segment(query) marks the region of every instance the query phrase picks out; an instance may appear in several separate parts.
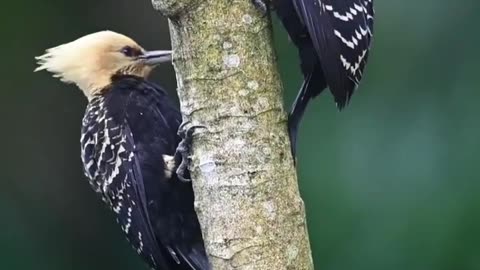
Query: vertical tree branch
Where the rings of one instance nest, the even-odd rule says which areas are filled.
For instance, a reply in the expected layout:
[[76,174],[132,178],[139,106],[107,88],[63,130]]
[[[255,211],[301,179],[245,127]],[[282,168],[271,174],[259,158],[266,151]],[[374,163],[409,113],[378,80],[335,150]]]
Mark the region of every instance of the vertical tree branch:
[[193,123],[207,125],[207,130],[198,129],[193,145],[193,154],[191,167],[196,203],[196,209],[202,228],[207,252],[214,269],[313,269],[303,202],[300,197],[286,127],[286,116],[282,106],[282,87],[277,69],[272,45],[270,21],[256,11],[249,0],[152,0],[155,8],[170,17],[170,27],[181,108],[184,117]]

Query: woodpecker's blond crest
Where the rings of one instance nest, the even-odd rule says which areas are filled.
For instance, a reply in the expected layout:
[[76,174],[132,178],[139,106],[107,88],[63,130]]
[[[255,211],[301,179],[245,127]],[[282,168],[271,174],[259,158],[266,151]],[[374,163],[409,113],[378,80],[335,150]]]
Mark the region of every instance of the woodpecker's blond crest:
[[[147,77],[153,67],[146,64],[144,59],[137,57],[144,54],[145,50],[129,37],[110,31],[101,31],[84,36],[71,42],[48,49],[44,55],[35,57],[39,66],[34,71],[46,70],[54,74],[53,76],[58,78],[65,83],[74,83],[80,88],[89,99],[94,95],[109,85],[110,85],[112,76],[119,73],[134,75],[142,77]],[[132,54],[126,53],[125,49],[131,50]]]

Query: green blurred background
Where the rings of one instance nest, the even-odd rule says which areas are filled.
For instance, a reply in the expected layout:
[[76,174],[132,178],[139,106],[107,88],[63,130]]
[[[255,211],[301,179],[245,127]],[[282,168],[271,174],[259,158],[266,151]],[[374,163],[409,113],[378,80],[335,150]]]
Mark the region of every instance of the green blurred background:
[[[451,1],[447,0],[378,0],[374,47],[364,81],[347,109],[341,113],[336,111],[329,93],[317,98],[307,112],[301,129],[298,166],[301,191],[307,207],[309,227],[316,268],[327,270],[359,269],[460,270],[480,269],[480,184],[478,155],[480,134],[478,103],[480,92],[479,43],[480,2],[476,0]],[[166,20],[152,10],[149,0],[67,1],[51,0],[39,1],[5,1],[0,9],[0,50],[2,63],[0,67],[1,152],[0,211],[0,269],[76,269],[146,269],[124,240],[111,215],[90,188],[82,174],[79,153],[79,131],[86,100],[74,86],[66,86],[44,73],[34,73],[34,56],[42,53],[44,49],[98,30],[111,29],[131,36],[148,49],[170,48]],[[275,21],[275,41],[285,88],[285,104],[291,104],[301,79],[297,64],[296,51],[288,41],[287,36]],[[171,90],[175,89],[173,69],[167,65],[155,71],[154,78]]]

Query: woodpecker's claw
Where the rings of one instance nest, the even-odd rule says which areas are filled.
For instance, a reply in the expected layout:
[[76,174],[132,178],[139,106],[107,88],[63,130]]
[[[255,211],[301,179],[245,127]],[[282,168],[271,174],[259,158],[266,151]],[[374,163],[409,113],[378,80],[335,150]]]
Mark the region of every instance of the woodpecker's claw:
[[265,16],[269,13],[268,12],[270,9],[269,4],[270,6],[270,1],[268,0],[251,0],[251,1],[256,8],[260,11],[263,16]]
[[177,177],[182,181],[190,181],[191,179],[185,176],[186,172],[188,168],[189,159],[189,155],[191,151],[191,146],[195,129],[200,128],[207,128],[203,125],[193,125],[187,128],[186,126],[192,122],[186,121],[180,125],[178,130],[178,134],[182,139],[177,148],[174,156],[176,164],[178,164],[176,171]]

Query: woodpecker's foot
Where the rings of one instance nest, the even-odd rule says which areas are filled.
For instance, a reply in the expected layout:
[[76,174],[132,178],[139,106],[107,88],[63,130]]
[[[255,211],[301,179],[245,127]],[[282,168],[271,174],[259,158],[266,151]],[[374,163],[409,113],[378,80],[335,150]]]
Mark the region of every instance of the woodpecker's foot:
[[260,11],[263,16],[265,16],[267,15],[269,10],[270,10],[270,0],[251,0],[251,1],[256,8]]
[[191,180],[187,174],[188,165],[189,161],[189,157],[191,150],[191,146],[195,129],[200,128],[207,128],[203,125],[193,125],[188,127],[186,126],[192,123],[189,121],[187,121],[182,123],[179,127],[178,134],[182,139],[177,148],[174,156],[175,162],[178,166],[176,170],[177,177],[182,181],[189,181]]

